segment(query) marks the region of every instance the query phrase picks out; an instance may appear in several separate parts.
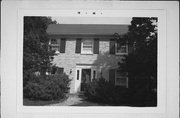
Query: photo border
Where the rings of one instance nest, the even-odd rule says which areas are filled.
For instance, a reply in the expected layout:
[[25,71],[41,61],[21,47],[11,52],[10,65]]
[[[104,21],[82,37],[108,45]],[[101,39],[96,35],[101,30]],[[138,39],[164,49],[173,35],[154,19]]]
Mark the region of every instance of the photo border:
[[[1,30],[2,34],[2,68],[2,94],[1,102],[2,106],[1,110],[2,112],[2,116],[10,117],[11,116],[19,118],[20,117],[29,117],[31,116],[39,118],[40,117],[53,117],[51,116],[60,117],[95,117],[99,116],[104,117],[130,117],[128,118],[137,117],[149,117],[153,118],[174,117],[178,117],[179,107],[179,62],[179,54],[177,50],[179,47],[178,38],[179,40],[179,19],[178,15],[179,11],[178,2],[140,2],[136,1],[126,2],[122,1],[96,2],[68,1],[70,2],[60,1],[19,1],[3,1],[1,5],[2,5],[2,26]],[[111,108],[105,107],[98,111],[99,107],[96,108],[98,109],[86,108],[86,111],[81,109],[85,107],[68,107],[70,106],[62,107],[52,106],[48,108],[44,106],[34,108],[30,106],[26,107],[22,105],[22,55],[23,29],[23,16],[49,16],[46,11],[51,11],[49,12],[61,10],[60,11],[70,11],[74,13],[78,11],[103,11],[107,13],[105,15],[112,14],[116,14],[109,11],[133,11],[127,15],[132,16],[134,11],[141,11],[141,16],[143,11],[144,16],[151,16],[148,14],[146,14],[148,10],[152,16],[158,16],[158,47],[158,52],[163,52],[158,54],[158,69],[162,68],[161,72],[158,71],[158,104],[160,106],[148,110],[144,107],[140,108],[133,107],[131,108],[127,107],[120,109],[116,107]],[[60,14],[56,12],[52,12],[52,17]],[[163,30],[161,34],[159,30]],[[7,34],[11,31],[11,35]],[[9,72],[10,68],[13,70]],[[122,12],[121,15],[126,13]],[[162,44],[159,43],[160,39]],[[10,52],[9,49],[13,49]],[[68,15],[66,12],[65,16]],[[138,14],[135,15],[137,18]],[[83,16],[77,16],[80,17],[85,17]]]
[[[113,113],[164,113],[165,111],[166,95],[165,89],[166,87],[166,83],[167,82],[162,79],[167,78],[161,73],[166,73],[166,69],[165,71],[166,65],[166,51],[160,49],[166,49],[166,38],[165,33],[166,35],[165,20],[165,11],[163,10],[48,10],[50,9],[44,10],[40,10],[42,9],[34,10],[36,9],[30,10],[20,9],[19,11],[18,24],[19,28],[18,29],[18,48],[17,53],[18,51],[18,58],[17,73],[19,79],[17,81],[17,107],[19,112],[23,111],[24,112],[37,112],[37,109],[42,112],[46,112],[77,113],[108,113],[106,112]],[[23,81],[22,76],[22,70],[23,64],[22,66],[23,52],[23,20],[24,16],[53,16],[58,17],[56,16],[63,17],[92,17],[111,17],[115,18],[126,17],[157,17],[158,19],[158,72],[158,80],[157,95],[158,93],[157,107],[141,107],[119,106],[117,107],[111,106],[106,107],[102,106],[85,107],[79,106],[81,107],[69,106],[37,106],[24,106],[22,105],[23,101],[22,90],[23,90],[22,86]],[[90,13],[94,12],[98,13],[99,12],[100,13],[96,15],[86,14],[78,14],[76,13],[80,11],[81,13],[85,12]],[[163,65],[164,66],[159,66],[159,65]]]

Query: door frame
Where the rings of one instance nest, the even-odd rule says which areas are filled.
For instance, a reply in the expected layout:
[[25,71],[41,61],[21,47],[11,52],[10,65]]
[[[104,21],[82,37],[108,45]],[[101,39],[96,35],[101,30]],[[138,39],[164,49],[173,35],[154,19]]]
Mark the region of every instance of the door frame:
[[[97,78],[97,71],[96,66],[92,65],[76,65],[75,79],[75,93],[78,92],[80,92],[81,85],[82,73],[82,69],[91,69],[91,82],[93,78],[93,72],[96,71],[95,77]],[[79,79],[77,81],[77,75],[79,75]],[[78,71],[79,69],[79,74],[77,73]]]

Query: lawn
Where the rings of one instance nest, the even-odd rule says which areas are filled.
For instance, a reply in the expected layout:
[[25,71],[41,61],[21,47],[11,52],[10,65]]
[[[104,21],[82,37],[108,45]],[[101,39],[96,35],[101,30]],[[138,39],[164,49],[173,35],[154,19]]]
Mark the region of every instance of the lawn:
[[55,100],[57,101],[53,100],[52,101],[38,100],[32,100],[25,98],[23,100],[23,105],[26,106],[44,106],[52,104],[56,104],[57,103],[62,102],[66,99],[60,100]]

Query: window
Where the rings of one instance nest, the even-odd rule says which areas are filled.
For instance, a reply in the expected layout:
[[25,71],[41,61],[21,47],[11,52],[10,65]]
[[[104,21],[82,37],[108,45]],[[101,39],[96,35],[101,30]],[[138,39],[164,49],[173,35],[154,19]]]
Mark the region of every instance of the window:
[[57,44],[57,39],[51,39],[51,44]]
[[60,40],[56,39],[51,39],[50,42],[50,49],[51,51],[55,51],[55,53],[59,53],[60,42],[59,44]]
[[116,70],[115,79],[115,85],[119,86],[123,86],[128,87],[128,81],[127,72],[123,72],[120,70]]
[[54,67],[52,67],[51,74],[63,74],[64,70],[64,68]]
[[93,40],[89,39],[85,39],[87,40],[82,40],[82,44],[81,53],[84,54],[93,54]]
[[64,72],[64,68],[57,68],[56,74],[63,74]]
[[96,79],[96,70],[93,70],[93,78],[91,79]]
[[118,41],[116,42],[116,46],[115,50],[116,54],[128,54],[128,46],[126,42]]
[[51,73],[52,74],[56,74],[57,68],[55,67],[53,67]]
[[79,70],[77,70],[77,80],[79,80]]

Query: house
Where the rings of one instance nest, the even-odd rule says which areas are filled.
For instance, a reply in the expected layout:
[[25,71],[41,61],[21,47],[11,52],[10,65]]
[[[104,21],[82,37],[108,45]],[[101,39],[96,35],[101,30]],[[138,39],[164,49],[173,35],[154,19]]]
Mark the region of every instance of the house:
[[[104,25],[90,24],[50,24],[47,29],[48,34],[50,39],[49,45],[51,50],[55,50],[57,55],[54,56],[52,63],[59,67],[58,69],[55,68],[52,73],[53,74],[60,73],[64,73],[68,75],[72,80],[70,86],[70,93],[75,93],[84,90],[83,85],[89,82],[93,79],[97,79],[103,77],[108,81],[112,82],[117,86],[121,86],[128,87],[128,80],[127,73],[119,70],[118,62],[121,62],[124,57],[123,55],[128,55],[129,50],[127,42],[122,42],[123,37],[128,31],[128,25],[108,25],[102,24]],[[119,35],[120,39],[115,41],[115,33]]]

